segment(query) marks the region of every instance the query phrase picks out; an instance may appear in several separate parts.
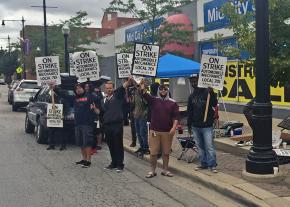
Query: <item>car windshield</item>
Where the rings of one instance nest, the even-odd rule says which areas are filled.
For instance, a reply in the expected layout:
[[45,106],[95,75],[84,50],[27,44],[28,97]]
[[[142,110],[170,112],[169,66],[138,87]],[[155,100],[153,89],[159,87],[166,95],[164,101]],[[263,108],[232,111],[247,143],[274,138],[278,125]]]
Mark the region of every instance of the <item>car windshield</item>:
[[37,85],[37,82],[22,82],[19,87],[21,88],[28,89],[40,89],[41,87]]

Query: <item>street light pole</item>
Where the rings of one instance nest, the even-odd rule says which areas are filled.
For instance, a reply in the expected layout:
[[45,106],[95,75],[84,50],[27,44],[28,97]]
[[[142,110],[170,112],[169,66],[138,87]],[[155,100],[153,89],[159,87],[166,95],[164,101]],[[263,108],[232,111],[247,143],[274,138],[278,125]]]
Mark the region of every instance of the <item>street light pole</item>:
[[65,71],[68,72],[69,72],[68,67],[68,58],[69,60],[68,53],[68,47],[67,42],[68,38],[68,34],[64,34],[65,46]]
[[247,157],[246,164],[246,172],[253,174],[258,174],[262,175],[274,173],[273,167],[278,167],[278,160],[276,155],[272,148],[272,105],[270,99],[270,79],[269,56],[269,5],[268,0],[256,0],[256,97],[253,106],[253,145]]
[[47,35],[47,29],[46,14],[46,2],[47,1],[43,0],[43,5],[44,21],[44,55],[47,56],[48,56],[48,50]]
[[8,45],[9,57],[11,54],[11,49],[10,40],[10,36],[8,34]]
[[69,64],[69,59],[68,46],[67,42],[69,33],[70,32],[70,28],[69,28],[68,24],[64,24],[64,26],[62,28],[62,32],[64,36],[64,41],[65,45],[64,43],[65,51],[65,72],[68,72],[70,77]]
[[23,46],[23,72],[24,70],[23,75],[23,79],[26,79],[26,66],[25,61],[26,63],[25,59],[26,61],[25,50],[25,43],[26,45],[25,36],[25,21],[23,15],[22,17],[22,21],[21,19],[22,25],[22,30]]

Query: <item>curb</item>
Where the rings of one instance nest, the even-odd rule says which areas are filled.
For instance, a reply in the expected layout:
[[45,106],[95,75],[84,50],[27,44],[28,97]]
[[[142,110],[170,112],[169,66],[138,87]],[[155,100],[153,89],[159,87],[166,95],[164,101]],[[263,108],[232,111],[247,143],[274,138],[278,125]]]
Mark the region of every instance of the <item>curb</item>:
[[[171,163],[170,168],[174,173],[192,180],[208,188],[212,189],[221,194],[225,196],[246,206],[251,206],[255,207],[262,206],[269,207],[274,206],[272,201],[277,199],[281,200],[280,206],[290,206],[290,201],[279,197],[258,187],[251,184],[244,180],[222,173],[214,174],[219,176],[218,177],[208,174],[192,170],[188,172],[185,164],[183,168],[181,162],[172,157],[171,157],[170,161]],[[129,147],[129,140],[124,140],[124,149],[131,154],[135,154],[134,152],[135,148]],[[144,160],[149,162],[149,155],[144,155]],[[162,167],[162,161],[158,159],[158,167]],[[248,192],[248,188],[252,188],[253,190]]]
[[223,139],[224,138],[215,138],[214,141],[216,149],[221,151],[225,152],[238,156],[243,157],[247,156],[250,150],[246,147],[240,147],[229,145],[229,144],[224,142]]

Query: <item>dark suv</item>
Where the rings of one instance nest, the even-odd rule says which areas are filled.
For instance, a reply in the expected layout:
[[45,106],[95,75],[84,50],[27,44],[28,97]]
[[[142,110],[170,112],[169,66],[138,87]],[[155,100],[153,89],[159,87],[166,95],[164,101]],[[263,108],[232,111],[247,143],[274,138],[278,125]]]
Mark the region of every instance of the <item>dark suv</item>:
[[[34,133],[36,127],[36,142],[42,144],[47,143],[48,132],[47,129],[47,104],[52,102],[51,101],[50,89],[48,85],[44,85],[34,96],[30,98],[29,103],[27,107],[25,122],[25,133]],[[77,79],[75,76],[71,76],[61,73],[61,85],[56,86],[55,90],[58,96],[62,99],[64,116],[63,122],[64,132],[69,132],[65,134],[69,138],[73,138],[68,133],[72,133],[73,136],[74,128],[74,117],[73,102],[75,94],[74,93],[74,87],[77,83]],[[68,140],[66,141],[70,142],[73,140]]]
[[[51,102],[51,99],[49,86],[44,85],[34,96],[30,98],[26,113],[25,124],[25,133],[34,133],[36,127],[36,139],[37,143],[43,144],[47,143],[48,132],[47,127],[47,104]],[[65,134],[64,136],[67,136],[67,142],[73,143],[74,139],[74,111],[73,104],[75,95],[74,92],[74,87],[77,83],[77,78],[74,76],[70,76],[65,73],[61,73],[61,85],[56,86],[55,90],[62,100],[64,117],[63,122],[63,126]],[[109,80],[111,80],[110,77],[105,76],[101,76],[99,80],[92,83],[92,87],[100,87],[104,83]]]

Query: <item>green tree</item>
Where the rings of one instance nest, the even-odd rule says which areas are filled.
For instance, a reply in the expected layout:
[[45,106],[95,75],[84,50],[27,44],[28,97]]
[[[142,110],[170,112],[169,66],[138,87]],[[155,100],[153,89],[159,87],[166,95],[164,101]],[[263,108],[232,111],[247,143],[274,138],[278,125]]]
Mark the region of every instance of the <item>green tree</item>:
[[0,73],[2,73],[6,75],[6,76],[10,76],[13,75],[13,74],[18,66],[19,66],[19,62],[18,60],[19,56],[19,52],[18,50],[14,50],[9,53],[9,52],[2,50],[0,50]]
[[[269,16],[270,44],[270,66],[272,74],[271,78],[272,78],[271,84],[274,86],[282,86],[289,85],[290,81],[290,41],[289,37],[290,31],[290,25],[286,24],[290,17],[289,13],[290,7],[290,0],[269,0]],[[241,59],[240,55],[242,51],[248,51],[250,54],[250,59],[255,61],[255,25],[254,20],[255,12],[249,12],[245,15],[238,14],[236,11],[237,5],[232,4],[232,1],[230,1],[224,5],[222,9],[222,13],[229,19],[229,23],[227,28],[232,29],[236,38],[237,36],[237,41],[239,48],[235,48],[230,46],[225,46],[221,48],[225,55],[230,57],[234,57],[238,59]],[[254,4],[254,0],[251,0],[251,3]]]
[[[68,24],[70,28],[70,33],[68,39],[68,48],[69,52],[73,52],[85,49],[80,46],[82,45],[86,45],[92,42],[96,42],[96,34],[93,30],[86,28],[92,24],[87,19],[87,12],[83,11],[78,11],[76,15],[67,20],[62,21],[58,24],[51,23],[48,27],[48,51],[49,55],[59,56],[60,60],[60,66],[63,66],[60,70],[64,71],[64,37],[62,33],[62,28],[64,24]],[[31,41],[31,53],[29,57],[27,57],[27,62],[30,66],[34,73],[35,68],[34,57],[43,55],[44,48],[43,41],[43,27],[39,26],[38,28],[34,26],[26,30],[26,35]],[[37,50],[39,47],[40,51]]]
[[[143,42],[149,41],[159,45],[162,48],[165,44],[170,43],[175,43],[183,45],[188,45],[192,43],[193,32],[184,30],[181,28],[185,25],[179,24],[168,24],[164,20],[159,30],[156,27],[156,21],[161,18],[165,15],[170,12],[178,12],[180,7],[188,4],[193,1],[189,0],[132,0],[114,0],[110,2],[110,5],[107,9],[107,11],[114,11],[121,12],[127,14],[134,14],[132,15],[138,19],[143,24],[148,22],[149,28],[143,36]],[[134,43],[128,43],[121,46],[121,52],[132,52]]]

